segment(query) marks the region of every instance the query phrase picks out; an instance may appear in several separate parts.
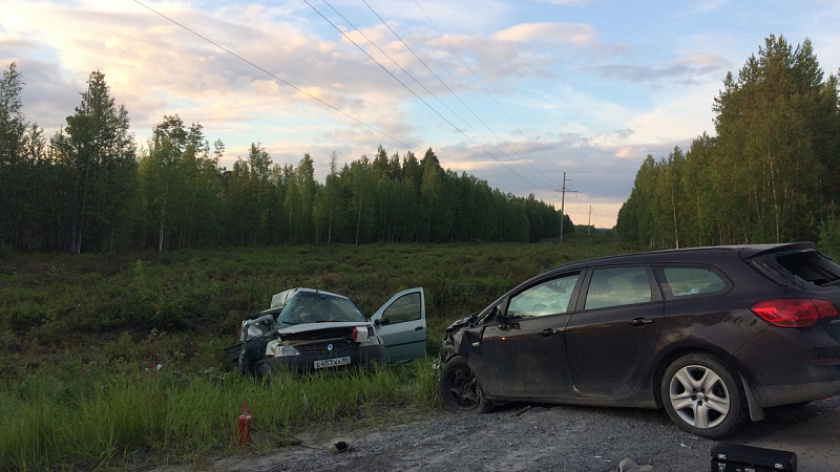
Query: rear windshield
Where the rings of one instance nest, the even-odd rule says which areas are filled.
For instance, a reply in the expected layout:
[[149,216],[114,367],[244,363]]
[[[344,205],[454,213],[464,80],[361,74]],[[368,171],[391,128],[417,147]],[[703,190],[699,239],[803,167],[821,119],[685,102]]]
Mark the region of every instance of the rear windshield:
[[804,287],[840,285],[840,265],[816,251],[804,251],[775,255],[766,257],[756,262],[771,274],[787,282],[791,282]]

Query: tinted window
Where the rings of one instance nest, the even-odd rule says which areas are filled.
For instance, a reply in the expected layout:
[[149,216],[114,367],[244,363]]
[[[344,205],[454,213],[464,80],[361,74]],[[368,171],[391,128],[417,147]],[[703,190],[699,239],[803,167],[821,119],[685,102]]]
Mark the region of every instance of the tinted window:
[[586,298],[585,309],[592,309],[649,302],[652,295],[645,267],[622,267],[620,268],[597,269],[593,272]]
[[667,298],[677,298],[700,295],[720,293],[726,289],[728,285],[724,279],[716,272],[710,268],[706,267],[690,266],[671,266],[667,267],[658,267],[657,271],[662,282],[661,286]]
[[528,318],[559,314],[567,312],[573,291],[579,277],[579,273],[575,273],[550,280],[531,287],[516,295],[511,299],[507,313],[507,318]]
[[390,324],[419,320],[421,316],[421,297],[420,293],[411,293],[401,297],[392,304],[384,311],[383,316],[388,318]]

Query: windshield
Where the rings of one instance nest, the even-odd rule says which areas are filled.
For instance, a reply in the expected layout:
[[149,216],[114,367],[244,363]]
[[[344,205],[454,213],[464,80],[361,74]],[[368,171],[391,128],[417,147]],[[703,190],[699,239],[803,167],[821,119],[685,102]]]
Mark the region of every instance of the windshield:
[[277,322],[288,325],[308,323],[333,322],[363,322],[367,321],[357,307],[348,299],[322,293],[304,292],[298,292],[285,306],[278,317]]

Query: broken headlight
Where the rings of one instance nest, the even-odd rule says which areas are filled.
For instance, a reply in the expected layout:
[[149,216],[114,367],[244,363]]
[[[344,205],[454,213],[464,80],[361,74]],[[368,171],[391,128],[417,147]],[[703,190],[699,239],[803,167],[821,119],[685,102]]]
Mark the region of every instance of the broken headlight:
[[381,344],[379,338],[376,336],[370,336],[365,341],[360,343],[359,345],[360,347],[369,346],[373,346]]
[[295,347],[279,344],[274,348],[274,357],[287,357],[300,355],[300,353]]

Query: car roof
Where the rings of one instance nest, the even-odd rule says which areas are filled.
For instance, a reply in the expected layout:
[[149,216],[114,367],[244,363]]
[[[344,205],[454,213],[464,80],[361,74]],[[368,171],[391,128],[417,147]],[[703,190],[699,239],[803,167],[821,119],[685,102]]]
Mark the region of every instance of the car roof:
[[645,263],[694,262],[701,262],[705,259],[736,257],[740,259],[747,259],[767,254],[788,252],[816,250],[814,243],[808,242],[793,242],[795,243],[713,246],[709,246],[662,250],[610,256],[579,261],[567,264],[550,269],[544,273],[553,273],[600,265],[616,265]]

